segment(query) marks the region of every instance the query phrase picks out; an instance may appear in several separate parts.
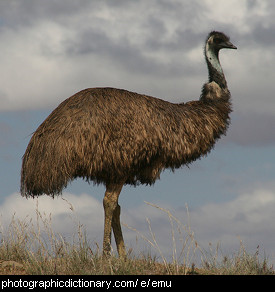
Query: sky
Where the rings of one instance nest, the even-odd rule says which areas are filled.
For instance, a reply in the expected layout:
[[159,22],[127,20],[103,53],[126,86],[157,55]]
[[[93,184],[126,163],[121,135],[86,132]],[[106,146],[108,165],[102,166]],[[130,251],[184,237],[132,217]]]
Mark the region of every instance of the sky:
[[[91,243],[102,244],[103,228],[103,186],[94,186],[80,180],[73,181],[64,191],[62,197],[53,199],[43,196],[35,200],[22,198],[19,193],[21,159],[33,132],[60,102],[84,88],[105,86],[121,88],[161,98],[171,102],[185,102],[199,98],[202,86],[207,80],[207,69],[203,54],[203,47],[206,36],[212,30],[224,31],[239,50],[223,50],[220,54],[220,59],[232,97],[233,111],[227,135],[222,137],[208,156],[174,172],[164,171],[154,186],[124,187],[119,200],[122,210],[123,231],[127,248],[137,249],[137,237],[142,251],[144,241],[142,235],[150,238],[150,227],[157,238],[159,248],[152,247],[152,253],[164,254],[169,258],[174,254],[173,235],[170,217],[162,210],[148,204],[148,202],[169,212],[193,232],[198,244],[204,249],[220,244],[224,253],[231,254],[239,250],[240,242],[252,253],[258,249],[271,260],[275,262],[275,200],[275,100],[274,96],[275,64],[275,2],[266,0],[198,0],[107,1],[69,0],[65,1],[49,0],[0,0],[0,187],[0,203],[1,225],[6,226],[14,215],[19,218],[34,217],[36,208],[53,217],[53,229],[69,237],[75,231],[73,222],[79,221],[85,228]],[[180,255],[182,232],[178,232],[177,249]]]

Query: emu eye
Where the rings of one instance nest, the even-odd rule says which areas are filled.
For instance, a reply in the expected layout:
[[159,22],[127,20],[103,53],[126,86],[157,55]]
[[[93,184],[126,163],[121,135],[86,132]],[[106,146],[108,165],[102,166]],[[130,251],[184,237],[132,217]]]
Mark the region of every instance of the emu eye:
[[221,38],[215,38],[214,41],[214,43],[219,44],[223,41]]

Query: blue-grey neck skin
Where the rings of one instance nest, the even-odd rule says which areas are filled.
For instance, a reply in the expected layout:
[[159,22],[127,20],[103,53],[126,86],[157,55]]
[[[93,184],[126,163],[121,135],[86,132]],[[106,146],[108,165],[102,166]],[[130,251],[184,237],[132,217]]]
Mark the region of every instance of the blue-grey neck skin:
[[227,88],[227,84],[225,78],[219,59],[219,50],[215,50],[214,46],[211,45],[211,39],[210,39],[206,42],[205,49],[205,55],[209,73],[209,82],[215,81],[222,88]]

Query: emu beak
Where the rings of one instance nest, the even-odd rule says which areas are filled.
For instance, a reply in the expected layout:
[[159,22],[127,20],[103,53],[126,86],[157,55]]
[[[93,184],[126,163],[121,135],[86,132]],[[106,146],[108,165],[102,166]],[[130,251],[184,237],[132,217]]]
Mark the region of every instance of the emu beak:
[[233,45],[230,41],[226,41],[228,42],[224,42],[221,44],[222,48],[235,49],[237,49],[237,47]]

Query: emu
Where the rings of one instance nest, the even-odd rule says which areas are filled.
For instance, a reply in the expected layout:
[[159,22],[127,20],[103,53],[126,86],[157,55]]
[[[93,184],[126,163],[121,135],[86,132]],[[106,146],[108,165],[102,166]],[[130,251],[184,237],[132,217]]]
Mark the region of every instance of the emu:
[[229,124],[231,108],[230,95],[222,68],[219,61],[219,51],[224,48],[235,49],[228,36],[221,32],[211,31],[207,37],[204,52],[209,74],[209,81],[203,85],[200,100],[177,104],[153,97],[121,89],[109,88],[92,88],[83,90],[63,101],[46,119],[37,129],[32,136],[22,159],[21,180],[21,195],[27,197],[33,197],[45,194],[52,196],[59,195],[67,184],[78,177],[107,186],[103,202],[105,217],[104,221],[103,258],[109,258],[111,250],[111,232],[113,231],[119,256],[126,257],[125,247],[120,222],[120,207],[117,201],[123,185],[153,184],[160,176],[161,171],[168,168],[173,170],[188,164],[205,155],[213,148],[215,141],[225,134]]

